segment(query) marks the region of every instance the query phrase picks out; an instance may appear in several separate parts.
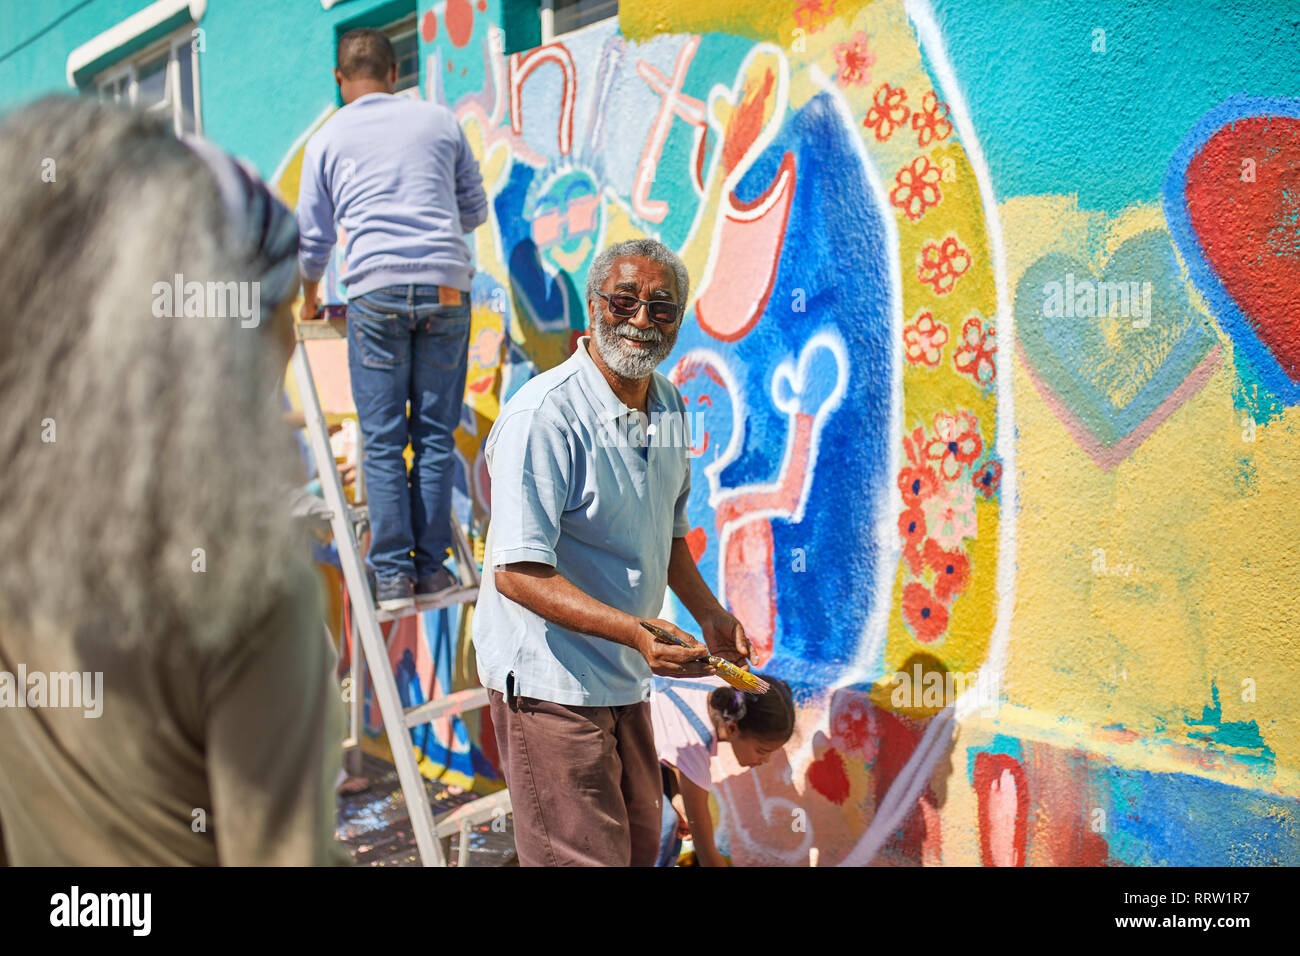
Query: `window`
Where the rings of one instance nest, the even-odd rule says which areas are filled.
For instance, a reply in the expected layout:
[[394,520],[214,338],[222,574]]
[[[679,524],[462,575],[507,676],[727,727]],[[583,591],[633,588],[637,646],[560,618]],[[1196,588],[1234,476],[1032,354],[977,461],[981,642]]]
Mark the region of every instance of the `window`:
[[381,29],[392,41],[397,67],[397,77],[394,91],[400,93],[405,90],[414,88],[418,90],[419,82],[419,55],[416,16],[413,14]]
[[542,20],[542,42],[547,43],[560,35],[571,32],[600,21],[617,16],[618,10],[618,0],[542,0],[541,14]]
[[198,86],[198,56],[193,48],[191,32],[187,30],[174,35],[100,74],[95,81],[101,99],[133,105],[170,120],[176,134],[201,133],[202,127]]

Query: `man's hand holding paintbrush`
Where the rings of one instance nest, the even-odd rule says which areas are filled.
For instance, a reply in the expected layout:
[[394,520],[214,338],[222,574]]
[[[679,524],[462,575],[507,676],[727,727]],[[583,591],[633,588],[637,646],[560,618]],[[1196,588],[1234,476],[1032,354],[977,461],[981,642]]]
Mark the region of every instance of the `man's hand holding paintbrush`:
[[[706,677],[715,674],[715,669],[709,662],[710,652],[708,647],[679,629],[669,621],[658,619],[642,623],[642,638],[637,648],[645,658],[653,674],[665,677],[688,678]],[[672,642],[656,639],[656,633],[672,635]],[[654,626],[655,632],[646,627],[647,623]]]
[[[764,694],[770,689],[770,685],[764,680],[749,672],[748,668],[734,664],[715,655],[709,655],[705,662],[712,667],[712,672],[737,689],[751,693]],[[655,643],[691,649],[693,651],[703,646],[675,628],[671,631],[662,626],[665,622],[655,622],[641,621],[640,626],[653,636]]]

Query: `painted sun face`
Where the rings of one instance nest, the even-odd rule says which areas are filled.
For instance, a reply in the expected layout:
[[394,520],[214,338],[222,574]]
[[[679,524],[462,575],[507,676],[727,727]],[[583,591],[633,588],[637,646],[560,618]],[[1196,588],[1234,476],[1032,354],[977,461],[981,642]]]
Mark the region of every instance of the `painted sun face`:
[[571,274],[578,274],[588,265],[594,253],[599,231],[600,199],[596,184],[586,172],[574,170],[561,175],[549,185],[536,204],[531,222],[532,237],[542,257],[551,264]]

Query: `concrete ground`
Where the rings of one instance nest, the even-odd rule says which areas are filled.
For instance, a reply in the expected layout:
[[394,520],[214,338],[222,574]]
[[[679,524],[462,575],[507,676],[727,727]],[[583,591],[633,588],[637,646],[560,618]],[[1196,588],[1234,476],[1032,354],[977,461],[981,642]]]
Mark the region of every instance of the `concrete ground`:
[[[419,859],[404,799],[395,769],[391,764],[367,754],[363,758],[362,775],[370,779],[371,787],[363,793],[339,798],[339,825],[335,836],[347,845],[355,866],[419,866]],[[514,852],[513,816],[506,816],[504,832],[494,831],[491,823],[484,823],[472,833],[466,866],[517,866]],[[435,817],[475,798],[479,795],[425,779],[425,783]],[[460,865],[457,839],[442,842],[450,865]]]

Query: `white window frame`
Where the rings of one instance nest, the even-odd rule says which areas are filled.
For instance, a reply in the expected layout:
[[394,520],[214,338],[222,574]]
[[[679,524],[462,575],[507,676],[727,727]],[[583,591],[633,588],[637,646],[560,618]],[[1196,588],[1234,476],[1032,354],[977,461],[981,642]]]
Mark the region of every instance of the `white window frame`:
[[597,25],[617,20],[618,14],[617,6],[613,15],[597,20],[591,21],[573,29],[556,34],[554,24],[554,0],[540,0],[539,16],[541,27],[541,44],[545,45],[567,36],[572,35]]
[[[179,94],[182,69],[190,70],[193,95],[193,132],[199,136],[203,132],[198,53],[193,44],[193,28],[185,28],[162,39],[96,75],[93,84],[102,99],[108,97],[107,89],[125,81],[126,102],[133,106],[137,104],[139,68],[145,64],[167,54],[164,105],[170,116],[173,128],[178,136],[186,133],[183,122],[183,105]],[[155,107],[152,111],[163,112]]]

